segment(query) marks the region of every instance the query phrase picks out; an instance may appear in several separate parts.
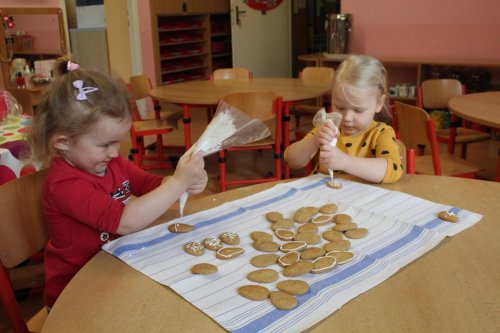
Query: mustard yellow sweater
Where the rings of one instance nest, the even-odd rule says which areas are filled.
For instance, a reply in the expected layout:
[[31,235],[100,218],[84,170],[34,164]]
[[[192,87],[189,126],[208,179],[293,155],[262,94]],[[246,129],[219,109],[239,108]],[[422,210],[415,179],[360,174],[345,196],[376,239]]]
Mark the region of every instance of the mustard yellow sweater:
[[[373,121],[369,128],[365,131],[355,136],[344,136],[340,133],[337,143],[337,147],[342,151],[352,156],[371,158],[383,158],[387,160],[387,169],[384,177],[381,183],[392,183],[400,179],[403,174],[403,167],[398,146],[393,128],[385,123]],[[315,160],[315,167],[314,172],[320,172],[328,175],[328,170],[324,167],[318,167],[318,158],[317,160],[318,151],[310,158]],[[317,130],[315,128],[306,135],[313,136]],[[288,151],[285,151],[285,162],[287,159],[287,155]]]

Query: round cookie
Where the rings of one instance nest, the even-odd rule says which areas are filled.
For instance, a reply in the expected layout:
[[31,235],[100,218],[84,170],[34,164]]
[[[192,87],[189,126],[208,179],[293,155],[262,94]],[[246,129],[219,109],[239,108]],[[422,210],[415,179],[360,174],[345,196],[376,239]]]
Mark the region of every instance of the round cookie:
[[346,214],[338,214],[333,217],[333,222],[337,224],[350,223],[352,222],[352,218],[350,215]]
[[256,250],[264,252],[274,252],[278,251],[280,246],[278,243],[271,241],[256,241],[252,243],[253,246]]
[[267,299],[269,296],[269,291],[266,287],[255,285],[245,285],[238,288],[238,294],[248,299],[256,301],[261,301]]
[[357,224],[352,222],[348,223],[340,223],[335,225],[332,229],[332,230],[341,231],[345,231],[355,229],[357,228]]
[[347,262],[353,259],[354,255],[354,253],[353,252],[345,251],[334,251],[326,253],[326,256],[330,256],[335,258],[337,263],[339,265]]
[[278,229],[288,229],[292,228],[295,224],[295,223],[292,219],[288,218],[285,218],[281,219],[271,225],[271,229],[274,231]]
[[321,238],[318,234],[314,233],[298,233],[294,236],[293,240],[296,241],[302,241],[306,243],[307,244],[317,244],[321,242]]
[[300,258],[306,260],[313,260],[319,257],[324,256],[326,252],[323,248],[315,247],[309,247],[300,253]]
[[211,264],[205,263],[200,263],[195,265],[191,268],[191,272],[194,274],[206,275],[213,274],[218,272],[218,267]]
[[283,219],[283,217],[282,213],[274,211],[273,211],[265,214],[265,216],[268,221],[273,223],[279,221],[277,220]]
[[173,223],[168,226],[168,230],[173,233],[185,233],[193,230],[193,226],[187,224],[179,223]]
[[319,229],[318,228],[317,226],[313,224],[307,223],[308,224],[303,224],[298,227],[297,230],[298,233],[317,233]]
[[328,241],[335,241],[342,240],[343,238],[342,233],[338,231],[334,230],[328,230],[324,232],[323,231],[322,236],[323,238]]
[[278,278],[278,272],[272,269],[262,269],[254,271],[248,273],[247,275],[247,279],[254,282],[263,283],[268,283],[276,281]]
[[205,248],[201,243],[197,242],[190,242],[184,245],[184,250],[188,253],[195,256],[200,256],[205,253]]
[[260,231],[255,231],[250,233],[250,238],[254,241],[272,241],[274,236],[266,232]]
[[364,228],[355,228],[357,229],[353,229],[345,231],[344,234],[347,238],[354,239],[359,239],[365,237],[368,233],[368,229]]
[[313,266],[311,262],[303,260],[301,260],[291,265],[284,268],[282,272],[283,276],[288,277],[295,277],[303,275],[310,272],[312,270]]
[[309,285],[307,282],[300,280],[294,280],[290,279],[292,280],[285,280],[278,282],[277,287],[280,290],[288,293],[294,295],[301,295],[306,293],[309,292]]
[[348,240],[340,240],[338,241],[333,241],[328,243],[323,246],[323,248],[328,254],[328,252],[337,251],[345,251],[349,249],[351,245],[351,242]]
[[251,264],[256,267],[266,267],[271,265],[277,263],[280,256],[276,254],[261,254],[263,255],[258,255],[252,258],[250,261]]
[[338,209],[337,205],[333,203],[329,203],[324,205],[319,208],[319,212],[323,214],[334,214],[337,210]]
[[285,292],[281,291],[272,291],[269,296],[272,304],[277,308],[279,309],[288,310],[293,308],[297,306],[297,300],[295,296]]

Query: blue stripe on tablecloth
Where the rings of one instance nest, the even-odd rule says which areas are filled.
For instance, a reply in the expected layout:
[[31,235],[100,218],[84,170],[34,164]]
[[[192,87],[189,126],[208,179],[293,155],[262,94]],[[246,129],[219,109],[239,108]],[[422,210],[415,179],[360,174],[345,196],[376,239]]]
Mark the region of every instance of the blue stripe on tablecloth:
[[[169,233],[160,237],[154,238],[150,240],[143,242],[131,244],[125,244],[115,249],[112,253],[113,255],[118,256],[122,255],[123,253],[149,247],[168,240],[179,235],[180,234],[174,233]],[[219,222],[243,214],[247,210],[241,207],[229,213],[222,215],[200,222],[196,224],[197,227],[201,227]]]
[[[286,192],[272,199],[263,201],[246,207],[241,207],[232,212],[197,223],[195,227],[200,228],[226,220],[235,216],[240,215],[246,211],[264,207],[280,201],[292,196],[299,190],[307,190],[324,184],[328,178],[324,178],[319,181],[311,184],[299,189],[293,188],[290,189]],[[118,257],[119,256],[127,252],[149,247],[171,239],[179,234],[169,233],[168,234],[143,242],[131,244],[125,244],[115,249],[112,254]]]

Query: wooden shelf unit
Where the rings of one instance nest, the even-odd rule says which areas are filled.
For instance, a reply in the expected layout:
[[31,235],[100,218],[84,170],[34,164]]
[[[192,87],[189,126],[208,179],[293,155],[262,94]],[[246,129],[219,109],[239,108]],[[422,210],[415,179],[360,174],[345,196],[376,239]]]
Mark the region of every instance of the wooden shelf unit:
[[193,80],[208,79],[214,69],[222,67],[232,67],[231,33],[230,29],[229,3],[227,0],[211,0],[209,6],[204,6],[207,2],[194,0],[188,1],[174,1],[168,2],[157,0],[152,2],[151,9],[152,28],[156,78],[157,85],[164,85]]

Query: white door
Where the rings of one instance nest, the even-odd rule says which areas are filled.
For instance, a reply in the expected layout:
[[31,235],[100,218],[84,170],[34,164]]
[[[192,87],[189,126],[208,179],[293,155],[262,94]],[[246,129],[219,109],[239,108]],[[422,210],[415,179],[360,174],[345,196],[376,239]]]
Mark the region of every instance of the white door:
[[245,4],[246,0],[231,0],[231,15],[233,67],[243,67],[252,72],[254,77],[290,77],[291,69],[291,10],[290,5],[291,1],[283,1],[278,7],[268,11],[264,14],[260,11],[252,9]]

